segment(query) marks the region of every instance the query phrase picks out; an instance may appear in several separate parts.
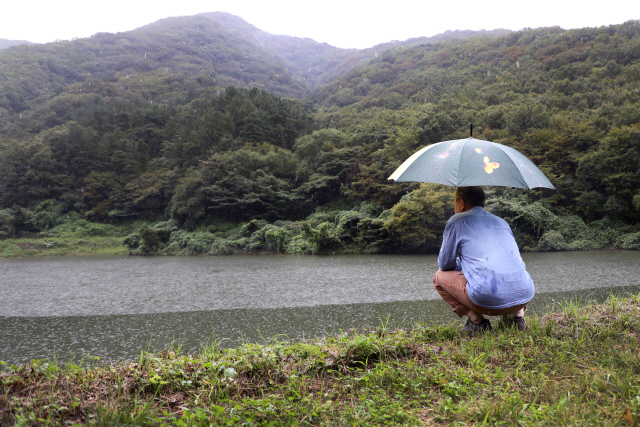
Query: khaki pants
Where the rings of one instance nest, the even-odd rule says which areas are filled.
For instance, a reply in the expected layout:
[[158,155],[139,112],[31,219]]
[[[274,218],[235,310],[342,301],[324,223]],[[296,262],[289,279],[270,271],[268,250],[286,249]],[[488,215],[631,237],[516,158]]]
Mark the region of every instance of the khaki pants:
[[514,313],[527,306],[529,302],[522,304],[500,309],[492,309],[476,305],[469,297],[466,290],[467,280],[461,271],[444,271],[438,270],[435,275],[433,281],[435,288],[443,299],[451,306],[453,310],[459,317],[463,317],[470,310],[485,315],[495,316]]

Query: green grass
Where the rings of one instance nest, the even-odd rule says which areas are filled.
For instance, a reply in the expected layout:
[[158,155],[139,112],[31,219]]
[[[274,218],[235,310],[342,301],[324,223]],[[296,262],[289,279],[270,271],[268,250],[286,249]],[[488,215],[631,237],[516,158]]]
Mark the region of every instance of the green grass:
[[44,237],[30,238],[8,239],[0,241],[0,258],[13,258],[41,256],[78,255],[127,255],[128,249],[122,244],[123,238],[114,236],[91,236],[85,237],[71,236],[69,237]]
[[409,329],[390,329],[385,325],[342,333],[307,342],[289,343],[272,340],[263,345],[249,344],[233,349],[222,350],[215,344],[204,346],[197,355],[182,354],[178,346],[157,354],[141,353],[138,360],[97,366],[90,368],[35,359],[20,366],[5,367],[0,376],[0,425],[168,425],[191,426],[228,425],[487,425],[638,425],[640,414],[640,294],[625,298],[613,297],[604,304],[565,303],[558,312],[528,319],[530,328],[522,333],[497,323],[495,331],[479,336],[460,335],[459,325],[418,325]]
[[0,240],[0,258],[8,258],[67,255],[128,255],[128,249],[123,244],[124,237],[141,226],[143,222],[133,222],[121,225],[115,225],[92,223],[82,219],[73,218],[61,223],[50,229],[36,233],[31,233],[25,236]]

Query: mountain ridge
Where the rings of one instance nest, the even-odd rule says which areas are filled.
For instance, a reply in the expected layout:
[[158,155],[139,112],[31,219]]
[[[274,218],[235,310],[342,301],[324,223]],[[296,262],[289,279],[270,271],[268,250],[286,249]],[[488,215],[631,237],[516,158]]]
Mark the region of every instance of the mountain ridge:
[[[271,42],[264,48],[270,53],[281,58],[295,73],[310,83],[311,87],[315,88],[332,80],[352,69],[362,65],[388,49],[404,45],[411,46],[419,44],[433,43],[450,39],[465,39],[469,37],[500,36],[512,32],[506,29],[484,30],[450,30],[434,36],[427,36],[412,38],[403,41],[393,40],[362,49],[348,48],[340,48],[308,38],[272,34],[259,29],[241,18],[225,12],[211,12],[200,14],[220,22],[228,28],[243,34],[248,34],[263,47],[265,41]],[[307,52],[298,53],[306,46]]]

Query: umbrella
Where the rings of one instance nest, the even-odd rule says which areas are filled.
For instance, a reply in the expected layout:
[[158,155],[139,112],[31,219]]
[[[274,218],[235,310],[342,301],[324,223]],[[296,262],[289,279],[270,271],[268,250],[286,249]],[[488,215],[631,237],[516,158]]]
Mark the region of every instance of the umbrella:
[[425,182],[441,184],[455,187],[478,186],[504,186],[528,189],[539,188],[556,189],[542,172],[525,156],[514,149],[501,144],[469,137],[465,139],[454,140],[437,143],[424,148],[415,153],[399,166],[388,179],[398,182]]

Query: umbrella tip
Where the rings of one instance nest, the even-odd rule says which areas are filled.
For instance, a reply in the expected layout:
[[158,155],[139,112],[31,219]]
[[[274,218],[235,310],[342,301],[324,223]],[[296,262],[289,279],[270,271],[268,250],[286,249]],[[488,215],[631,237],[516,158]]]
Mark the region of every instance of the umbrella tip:
[[470,126],[470,138],[473,138],[473,123],[471,123]]

